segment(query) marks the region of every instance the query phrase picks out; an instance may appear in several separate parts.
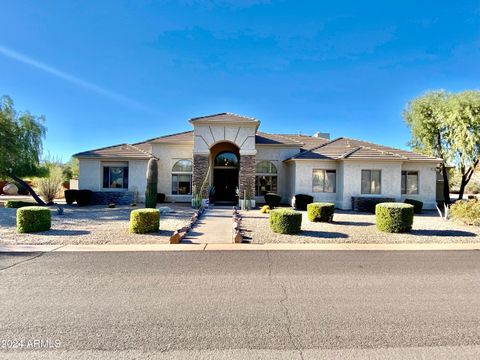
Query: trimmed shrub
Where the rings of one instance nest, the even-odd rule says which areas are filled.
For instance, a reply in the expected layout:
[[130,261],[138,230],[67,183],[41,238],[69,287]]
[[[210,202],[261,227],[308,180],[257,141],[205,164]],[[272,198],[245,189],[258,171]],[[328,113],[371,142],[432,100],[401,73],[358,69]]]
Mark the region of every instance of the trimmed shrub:
[[160,211],[157,209],[146,208],[148,209],[140,209],[132,210],[130,216],[130,232],[140,234],[155,232],[159,232],[160,215]]
[[404,203],[413,205],[415,214],[419,214],[422,212],[423,208],[423,202],[418,200],[412,199],[405,199]]
[[314,222],[332,222],[333,220],[335,204],[331,203],[323,203],[318,202],[312,203],[307,205],[307,214],[309,221]]
[[384,232],[395,233],[409,232],[412,228],[414,215],[414,207],[410,204],[391,202],[393,203],[381,203],[376,205],[376,228]]
[[295,234],[301,231],[302,213],[289,209],[276,209],[270,211],[270,226],[271,230],[277,233],[286,234]]
[[77,196],[78,190],[65,190],[64,193],[64,195],[66,203],[70,205],[77,201]]
[[471,225],[480,225],[480,201],[476,200],[467,200],[469,201],[461,200],[457,201],[451,205],[450,210],[450,215],[452,219],[461,221],[466,224]]
[[16,226],[17,232],[22,233],[30,233],[35,232],[46,231],[51,228],[51,213],[49,208],[40,206],[30,206],[26,207],[23,207],[17,210],[16,219]]
[[376,210],[376,205],[380,203],[392,202],[396,202],[394,198],[367,197],[352,197],[352,207],[353,211],[364,212],[369,212],[374,214]]
[[157,203],[157,193],[158,171],[158,164],[156,158],[152,158],[148,160],[147,169],[147,174],[146,172],[147,182],[145,196],[145,208],[155,208]]
[[293,203],[293,207],[298,210],[307,210],[307,205],[313,203],[314,198],[312,196],[304,194],[298,194],[294,196]]
[[92,197],[92,191],[90,190],[77,190],[77,199],[76,199],[78,207],[79,206],[86,206],[90,205]]
[[157,193],[157,203],[164,203],[165,201],[165,194],[163,193]]
[[20,208],[30,206],[35,206],[38,204],[34,202],[20,201],[13,200],[9,200],[5,202],[4,207],[7,208]]
[[270,211],[270,207],[267,205],[265,205],[261,207],[260,212],[263,213],[269,213]]
[[277,195],[279,194],[272,193],[268,193],[264,195],[265,203],[272,209],[276,207],[280,204],[281,200],[281,196]]

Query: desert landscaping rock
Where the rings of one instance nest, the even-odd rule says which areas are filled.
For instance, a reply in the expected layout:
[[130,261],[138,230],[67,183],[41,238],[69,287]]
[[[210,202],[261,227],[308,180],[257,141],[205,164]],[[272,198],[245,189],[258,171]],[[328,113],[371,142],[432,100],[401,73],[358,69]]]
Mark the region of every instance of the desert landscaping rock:
[[246,234],[252,243],[373,243],[475,243],[480,241],[480,227],[467,226],[451,221],[444,221],[434,212],[426,212],[420,215],[415,215],[412,232],[400,234],[383,233],[377,230],[375,224],[375,214],[344,211],[335,211],[333,223],[316,223],[308,221],[306,211],[302,211],[302,219],[301,232],[295,235],[287,235],[274,233],[269,227],[269,214],[263,214],[258,210],[252,211],[242,211],[242,227],[246,230]]
[[108,208],[104,205],[84,207],[79,208],[75,205],[65,206],[63,215],[58,215],[55,208],[52,208],[52,228],[48,231],[32,234],[19,234],[15,232],[16,214],[16,209],[0,208],[0,244],[57,244],[61,245],[72,244],[153,244],[163,243],[168,244],[175,230],[188,225],[193,211],[189,204],[171,204],[172,212],[161,216],[160,221],[160,232],[142,235],[129,233],[129,219],[132,208],[128,206],[119,206],[115,208]]

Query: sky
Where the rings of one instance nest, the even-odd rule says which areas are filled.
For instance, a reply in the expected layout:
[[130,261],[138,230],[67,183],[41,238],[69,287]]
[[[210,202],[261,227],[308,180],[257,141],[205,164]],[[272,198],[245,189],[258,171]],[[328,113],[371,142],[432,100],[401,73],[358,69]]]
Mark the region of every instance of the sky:
[[332,137],[346,136],[406,149],[411,135],[401,116],[407,102],[429,90],[443,89],[453,92],[480,88],[480,1],[299,1],[234,0],[132,1],[26,1],[2,1],[0,15],[0,95],[10,95],[17,109],[46,117],[47,136],[44,142],[45,155],[66,161],[76,152],[122,143],[131,143],[166,134],[190,130],[189,118],[222,112],[230,112],[257,118],[261,121],[260,130],[267,132],[312,134],[318,131],[331,133]]

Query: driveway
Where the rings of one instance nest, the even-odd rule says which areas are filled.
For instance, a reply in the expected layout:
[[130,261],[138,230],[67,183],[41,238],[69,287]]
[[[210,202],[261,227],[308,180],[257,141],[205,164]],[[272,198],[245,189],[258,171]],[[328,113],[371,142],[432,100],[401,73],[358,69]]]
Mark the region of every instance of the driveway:
[[59,342],[58,349],[29,350],[21,349],[0,350],[0,358],[13,359],[63,358],[174,359],[321,359],[479,359],[480,353],[480,257],[479,251],[371,252],[312,252],[221,251],[217,252],[168,252],[0,254],[0,311],[2,315],[0,329],[1,339],[39,339]]

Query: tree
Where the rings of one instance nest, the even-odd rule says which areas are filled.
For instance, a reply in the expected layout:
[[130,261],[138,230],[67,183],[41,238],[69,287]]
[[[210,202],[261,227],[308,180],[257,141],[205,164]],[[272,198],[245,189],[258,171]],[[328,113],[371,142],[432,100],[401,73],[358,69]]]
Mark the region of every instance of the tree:
[[443,159],[440,168],[444,181],[444,197],[446,202],[450,203],[449,169],[448,164],[454,165],[462,175],[460,185],[459,199],[462,199],[465,188],[472,176],[475,169],[479,162],[480,144],[480,91],[467,91],[455,94],[442,91],[432,91],[410,102],[403,114],[405,120],[410,128],[412,136],[411,145],[413,149],[422,153]]
[[42,205],[46,205],[38,196],[28,184],[20,178],[30,176],[39,176],[42,172],[42,168],[40,164],[40,156],[42,152],[42,141],[46,133],[46,129],[43,124],[46,119],[42,116],[35,116],[27,112],[22,112],[18,113],[14,108],[14,104],[11,98],[7,96],[3,96],[0,100],[0,178],[11,178],[27,189],[37,202]]
[[68,181],[72,179],[78,179],[79,173],[79,162],[77,158],[72,157],[68,162],[63,165],[63,173],[64,181]]

